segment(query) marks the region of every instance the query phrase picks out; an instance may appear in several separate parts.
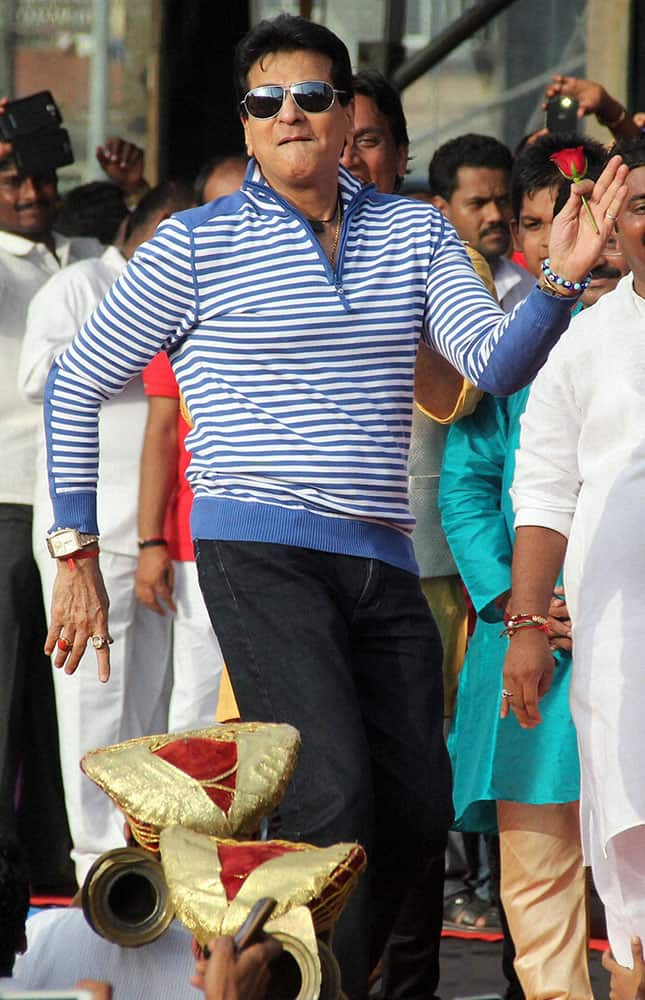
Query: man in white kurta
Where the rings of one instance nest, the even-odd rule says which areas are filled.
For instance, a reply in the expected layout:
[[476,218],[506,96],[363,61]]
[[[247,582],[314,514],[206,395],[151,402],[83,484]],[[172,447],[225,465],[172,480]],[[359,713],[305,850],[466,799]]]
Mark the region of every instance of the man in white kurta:
[[[570,697],[581,753],[581,813],[583,848],[607,912],[608,933],[615,956],[622,965],[631,965],[630,937],[636,934],[645,940],[645,771],[641,743],[645,704],[643,585],[645,568],[645,137],[623,153],[629,167],[627,199],[616,221],[620,243],[633,273],[622,279],[615,291],[575,318],[534,383],[524,418],[513,491],[517,536],[513,565],[512,613],[543,615],[565,550],[565,588],[573,625],[573,667]],[[513,635],[504,669],[506,699],[522,724],[531,727],[540,722],[537,700],[550,685],[553,663],[544,633],[528,627]]]
[[[98,854],[123,844],[122,816],[104,793],[80,772],[79,760],[88,749],[167,729],[171,679],[170,664],[170,620],[148,610],[135,599],[139,465],[147,410],[142,381],[135,378],[118,398],[107,401],[102,408],[99,431],[101,450],[100,478],[97,500],[105,527],[101,540],[101,559],[112,582],[112,610],[111,631],[116,668],[108,691],[87,673],[69,678],[61,671],[54,671],[64,790],[73,844],[72,857],[80,885]],[[66,347],[117,277],[139,244],[149,238],[162,218],[187,204],[185,192],[166,196],[162,205],[152,192],[139,206],[123,249],[107,247],[101,257],[74,264],[48,281],[31,302],[19,370],[19,384],[26,398],[40,404],[51,362]],[[34,504],[34,551],[42,579],[47,611],[57,568],[42,540],[52,524],[43,432],[37,459]]]

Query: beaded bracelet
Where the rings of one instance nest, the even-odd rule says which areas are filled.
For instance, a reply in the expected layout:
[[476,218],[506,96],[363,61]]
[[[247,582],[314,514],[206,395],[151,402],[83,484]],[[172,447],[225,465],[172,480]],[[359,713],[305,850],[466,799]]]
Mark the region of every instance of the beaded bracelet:
[[550,257],[543,260],[541,267],[544,277],[547,283],[557,292],[562,290],[560,293],[574,292],[579,295],[586,290],[592,279],[591,273],[588,273],[585,278],[578,282],[573,282],[568,279],[561,277],[551,270],[550,263]]

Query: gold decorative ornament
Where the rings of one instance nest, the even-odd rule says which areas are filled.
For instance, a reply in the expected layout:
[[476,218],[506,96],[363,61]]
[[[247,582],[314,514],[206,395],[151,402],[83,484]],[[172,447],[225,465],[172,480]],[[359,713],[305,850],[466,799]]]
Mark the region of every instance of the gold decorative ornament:
[[250,837],[256,833],[263,818],[272,812],[281,801],[296,764],[300,741],[299,732],[287,724],[232,723],[182,733],[147,736],[86,753],[81,762],[82,770],[108,794],[125,815],[137,843],[149,851],[158,852],[160,831],[168,826],[179,825],[196,832],[224,837]]

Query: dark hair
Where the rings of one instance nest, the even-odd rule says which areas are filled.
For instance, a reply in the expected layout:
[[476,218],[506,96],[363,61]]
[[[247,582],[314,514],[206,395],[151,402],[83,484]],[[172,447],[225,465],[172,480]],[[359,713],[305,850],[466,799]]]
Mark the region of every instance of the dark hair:
[[55,225],[56,231],[68,237],[77,236],[94,237],[104,244],[113,243],[121,223],[128,214],[128,208],[122,190],[109,181],[97,181],[77,186],[69,191],[63,196]]
[[192,207],[195,203],[192,188],[188,183],[176,180],[168,180],[151,189],[140,201],[130,216],[126,227],[125,238],[129,239],[135,230],[147,223],[153,215],[163,209],[167,209],[171,212],[180,211]]
[[0,836],[0,977],[9,977],[12,973],[16,954],[22,942],[29,905],[29,875],[24,855],[18,843],[5,836]]
[[580,146],[584,148],[588,166],[588,176],[594,179],[599,175],[606,160],[606,152],[603,146],[595,140],[576,134],[558,134],[550,133],[536,139],[533,143],[526,145],[516,158],[511,176],[511,200],[514,219],[519,218],[524,197],[544,188],[553,188],[558,192],[565,182],[556,165],[550,159],[551,155],[563,149]]
[[430,194],[440,196],[449,202],[457,186],[457,172],[460,167],[478,167],[504,170],[510,173],[512,166],[512,155],[507,147],[492,136],[469,133],[450,140],[437,149],[430,162],[428,170]]
[[331,79],[335,88],[345,93],[338,95],[339,104],[346,105],[353,95],[351,62],[347,48],[340,38],[327,28],[304,18],[283,13],[271,20],[262,20],[250,30],[238,44],[235,55],[237,99],[241,102],[248,89],[248,72],[253,65],[267,55],[280,52],[290,52],[302,50],[315,52],[328,57],[331,62]]
[[193,183],[193,191],[196,202],[200,205],[204,203],[204,192],[206,185],[214,170],[225,164],[233,163],[243,165],[248,164],[248,157],[243,153],[237,154],[216,154],[206,161],[200,168]]
[[617,154],[621,155],[625,164],[632,170],[645,165],[645,134],[642,134],[635,138],[618,140],[611,149],[609,155]]
[[405,145],[409,147],[409,140],[406,120],[399,94],[379,71],[371,69],[357,72],[353,78],[353,85],[354,93],[370,98],[374,101],[379,111],[387,118],[394,141],[397,147]]

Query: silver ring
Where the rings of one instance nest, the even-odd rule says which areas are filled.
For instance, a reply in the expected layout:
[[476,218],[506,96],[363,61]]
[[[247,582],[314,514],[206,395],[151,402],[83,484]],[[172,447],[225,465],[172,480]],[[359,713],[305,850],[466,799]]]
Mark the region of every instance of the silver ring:
[[513,693],[503,688],[502,691],[502,696],[503,698],[512,699],[513,695]]
[[617,220],[617,216],[611,214],[607,211],[605,214],[607,218],[613,221],[615,221]]
[[94,648],[94,649],[98,650],[103,648],[108,645],[108,640],[106,637],[99,635],[91,635],[89,641]]

